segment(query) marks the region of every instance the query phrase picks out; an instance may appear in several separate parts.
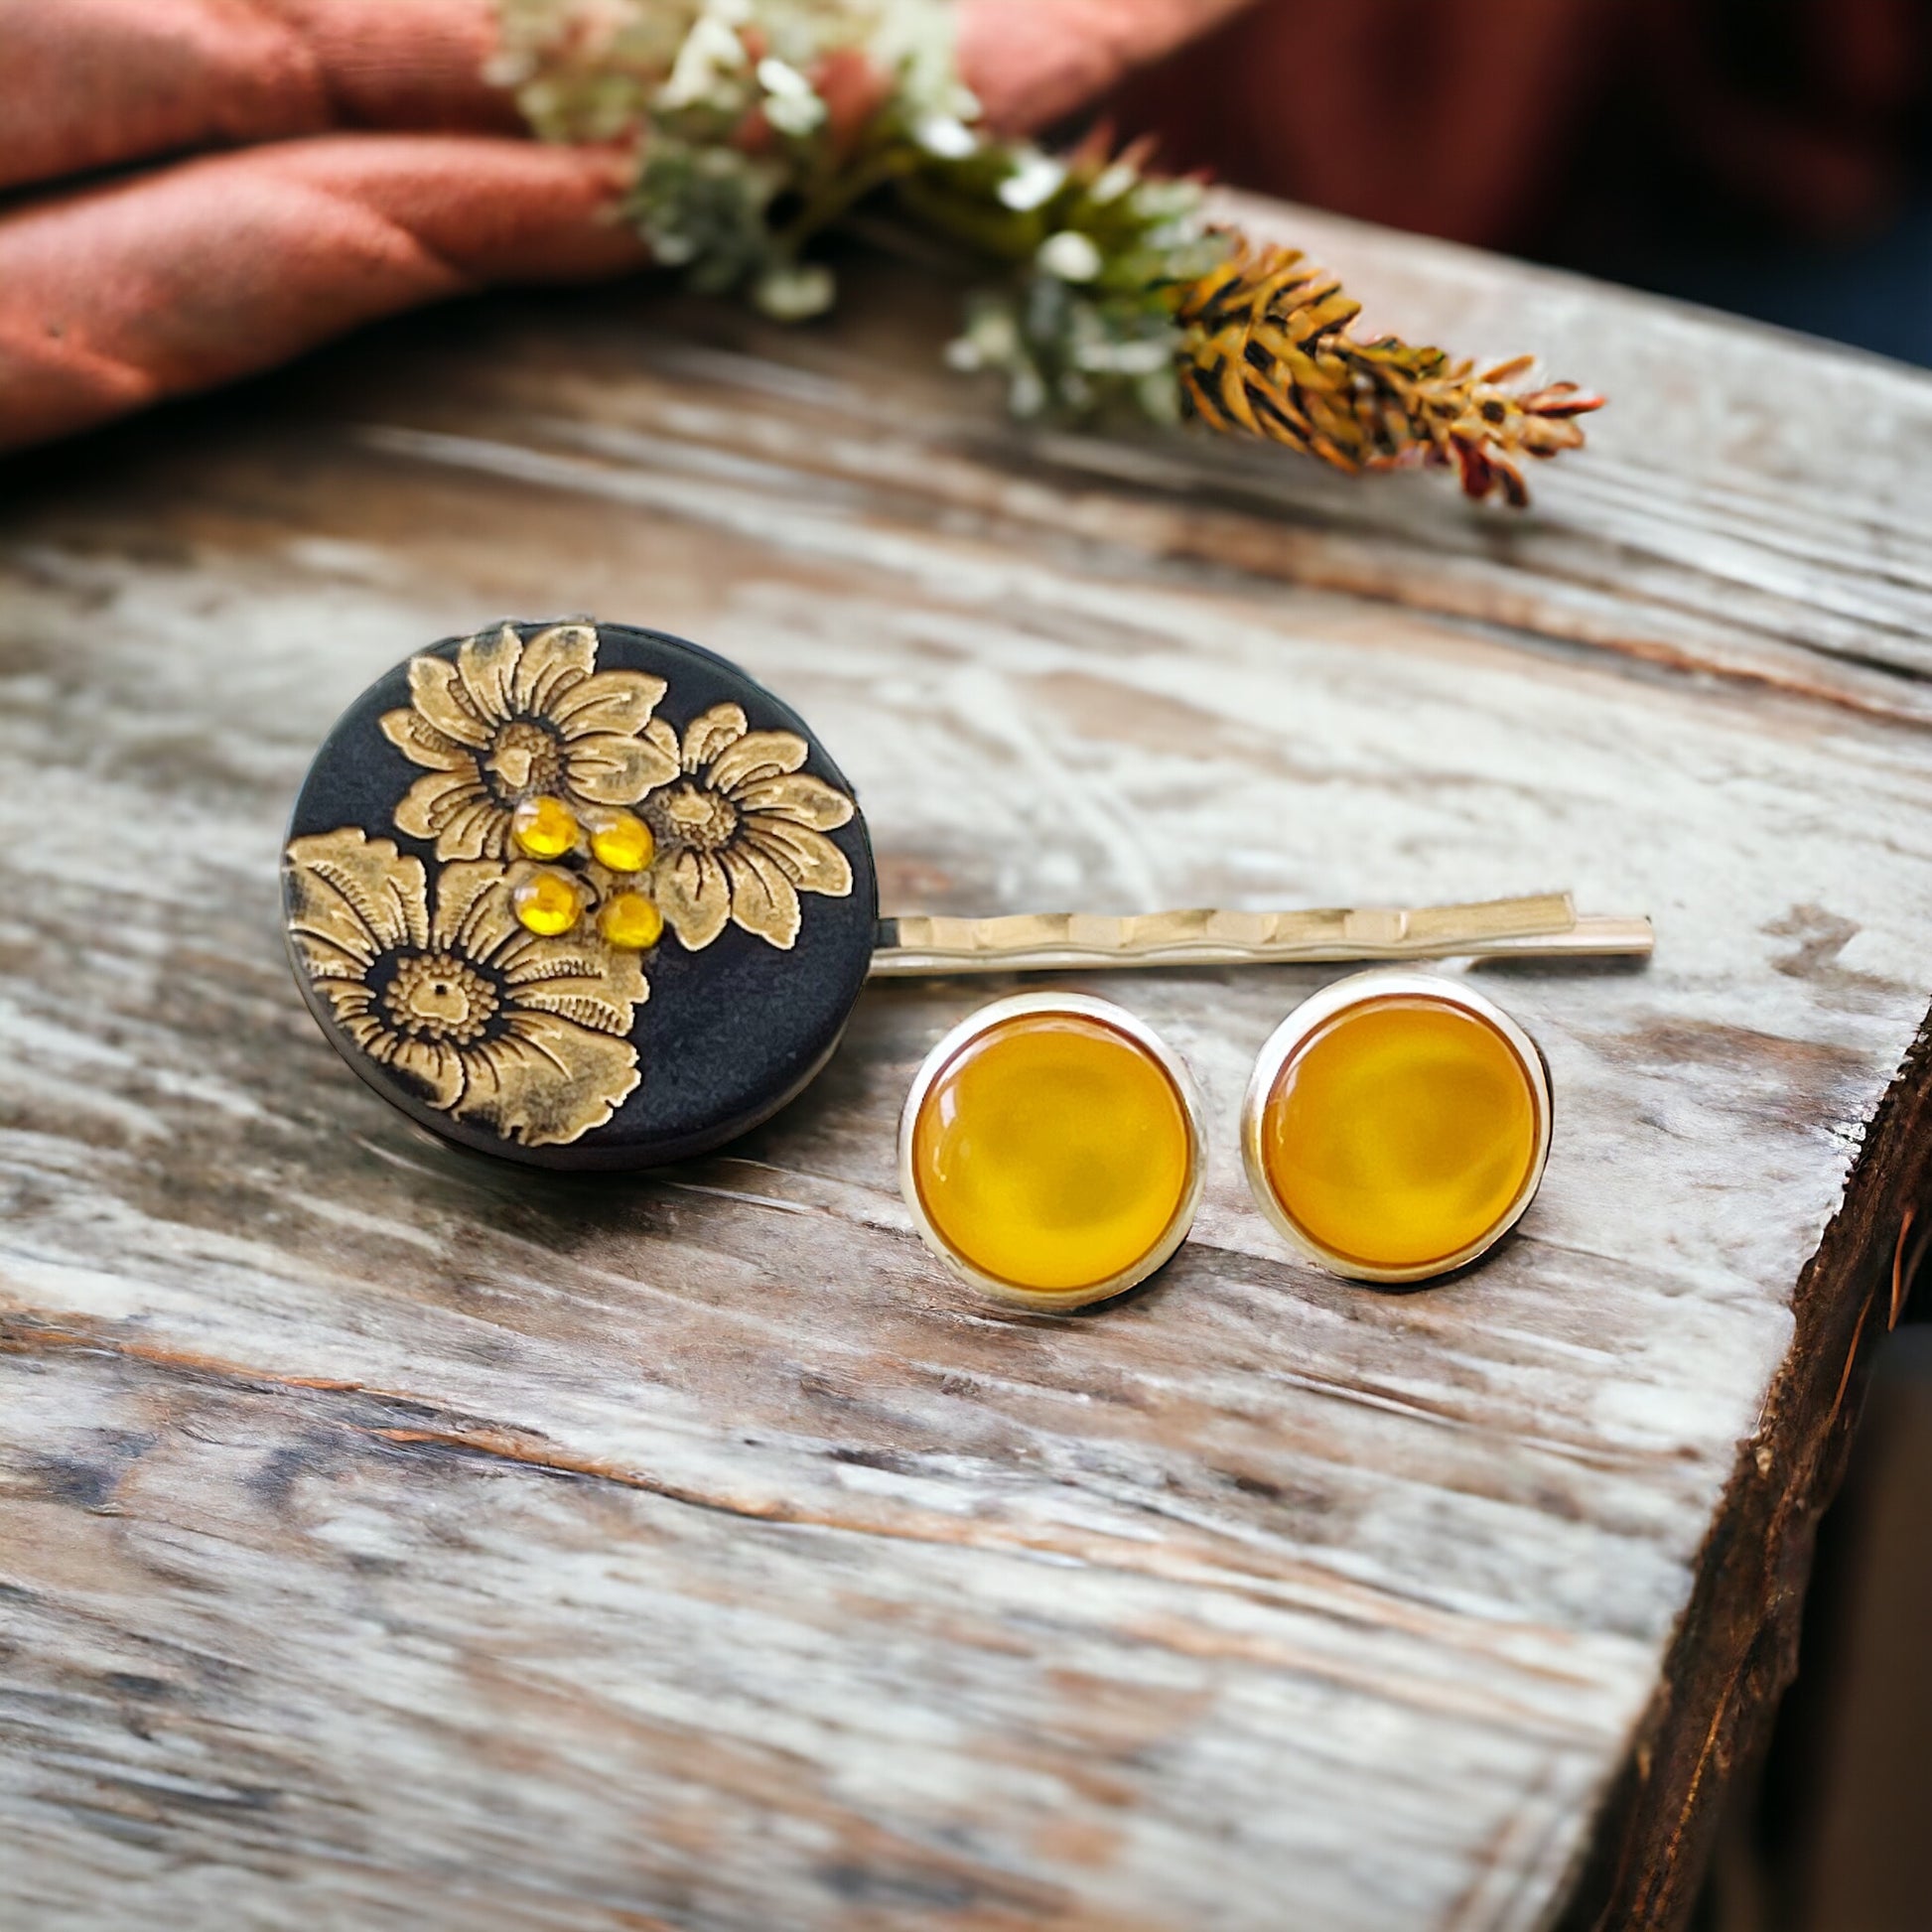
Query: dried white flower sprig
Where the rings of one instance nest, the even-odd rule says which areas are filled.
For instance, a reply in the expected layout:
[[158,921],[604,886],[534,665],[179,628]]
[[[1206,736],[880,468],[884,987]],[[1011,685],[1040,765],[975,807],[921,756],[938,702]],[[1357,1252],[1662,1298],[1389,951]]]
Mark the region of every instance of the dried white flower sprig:
[[637,157],[628,208],[656,257],[708,292],[745,291],[764,313],[791,322],[824,312],[836,298],[832,272],[808,250],[826,228],[861,206],[880,206],[998,273],[998,283],[971,298],[964,332],[948,351],[954,367],[999,371],[1016,414],[1091,416],[1124,403],[1161,422],[1192,416],[1214,429],[1270,439],[1349,470],[1453,464],[1469,495],[1527,502],[1519,461],[1582,445],[1581,417],[1602,401],[1569,383],[1514,390],[1528,357],[1485,368],[1390,338],[1365,343],[1348,333],[1360,307],[1296,251],[1257,248],[1206,219],[1200,184],[1149,175],[1144,147],[1117,153],[1100,137],[1063,157],[985,133],[954,64],[950,8],[941,0],[498,0],[502,45],[493,70],[543,139],[621,144]]

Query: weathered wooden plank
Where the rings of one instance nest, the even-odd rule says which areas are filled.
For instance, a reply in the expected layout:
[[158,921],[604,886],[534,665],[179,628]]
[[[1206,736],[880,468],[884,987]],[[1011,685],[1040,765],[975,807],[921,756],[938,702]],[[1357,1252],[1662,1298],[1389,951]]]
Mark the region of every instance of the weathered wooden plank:
[[[481,1924],[1528,1927],[1608,1901],[1661,1922],[1681,1910],[1696,1840],[1664,1842],[1778,1673],[1752,1622],[1796,1577],[1887,1217],[1919,1179],[1908,1088],[1846,1185],[1932,992],[1932,764],[1919,646],[1932,601],[1921,532],[1932,383],[1645,301],[1311,218],[1303,225],[1372,303],[1473,345],[1547,345],[1553,365],[1618,391],[1588,456],[1541,475],[1538,516],[1510,523],[1417,478],[1363,483],[1206,444],[1020,433],[935,369],[946,292],[863,265],[850,320],[792,336],[648,292],[483,306],[417,322],[259,390],[20,467],[0,554],[0,1282],[7,1730],[0,1814],[21,1898],[50,1923],[150,1916],[380,1924],[448,1907]],[[1317,971],[1150,973],[1123,991],[1194,1063],[1217,1137],[1196,1237],[1158,1282],[1109,1311],[1035,1320],[965,1303],[915,1243],[893,1184],[892,1118],[913,1064],[987,985],[879,986],[819,1085],[731,1156],[651,1180],[567,1182],[429,1148],[338,1066],[286,984],[272,881],[286,800],[334,712],[413,643],[498,615],[574,608],[660,624],[735,655],[809,715],[866,799],[889,910],[1446,899],[1570,885],[1592,906],[1653,910],[1663,943],[1648,971],[1510,966],[1483,975],[1549,1051],[1561,1121],[1547,1184],[1517,1238],[1470,1276],[1413,1297],[1343,1288],[1291,1261],[1243,1196],[1232,1127],[1249,1056]]]

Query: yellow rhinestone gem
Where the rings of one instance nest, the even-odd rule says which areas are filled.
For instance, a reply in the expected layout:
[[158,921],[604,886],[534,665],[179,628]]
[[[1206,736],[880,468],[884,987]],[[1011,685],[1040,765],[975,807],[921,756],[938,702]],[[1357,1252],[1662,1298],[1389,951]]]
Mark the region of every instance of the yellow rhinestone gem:
[[663,921],[660,911],[648,897],[633,892],[622,892],[607,900],[599,915],[599,928],[605,939],[614,946],[630,950],[642,950],[653,946],[662,935]]
[[516,917],[526,929],[541,936],[554,936],[567,931],[577,922],[581,909],[580,894],[571,880],[556,871],[540,871],[514,889],[513,900]]
[[615,873],[639,873],[651,864],[655,849],[654,835],[645,823],[630,813],[621,811],[595,826],[591,834],[591,849],[597,861]]
[[531,858],[546,860],[562,857],[573,849],[580,835],[580,825],[569,807],[554,796],[540,795],[523,800],[515,810],[512,821],[512,834],[518,847]]

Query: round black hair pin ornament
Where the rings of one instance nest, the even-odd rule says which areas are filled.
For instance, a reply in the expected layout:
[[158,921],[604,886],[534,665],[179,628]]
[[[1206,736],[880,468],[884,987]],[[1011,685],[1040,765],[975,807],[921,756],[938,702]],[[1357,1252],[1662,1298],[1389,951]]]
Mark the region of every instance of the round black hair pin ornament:
[[475,1149],[537,1165],[583,1170],[640,1168],[699,1154],[754,1126],[798,1092],[830,1054],[867,974],[876,937],[876,882],[867,832],[848,783],[796,714],[732,665],[699,647],[647,630],[573,621],[511,624],[434,645],[373,684],[325,741],[297,799],[282,868],[287,931],[298,983],[323,1030],[364,1080],[427,1129]]
[[538,1167],[629,1171],[698,1156],[748,1131],[787,1104],[826,1062],[869,977],[1077,968],[1648,952],[1648,920],[1578,916],[1566,894],[1444,907],[879,918],[872,844],[851,785],[801,717],[736,666],[697,645],[649,629],[579,620],[505,623],[430,646],[381,678],[350,706],[323,744],[296,800],[282,868],[287,940],[298,986],[323,1031],[361,1079],[428,1131],[472,1149]]

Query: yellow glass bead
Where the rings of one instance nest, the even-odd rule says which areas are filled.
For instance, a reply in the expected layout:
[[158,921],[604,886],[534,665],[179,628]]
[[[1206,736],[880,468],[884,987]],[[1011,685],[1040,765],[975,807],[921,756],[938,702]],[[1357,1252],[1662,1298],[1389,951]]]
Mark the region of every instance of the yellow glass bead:
[[628,950],[643,950],[655,945],[661,936],[664,921],[658,907],[642,894],[623,891],[607,899],[599,914],[599,930],[610,945]]
[[519,849],[531,858],[549,860],[562,857],[574,848],[580,836],[578,821],[567,805],[553,796],[539,795],[524,800],[518,804],[512,817],[512,835]]
[[567,931],[576,924],[583,906],[578,888],[568,877],[554,871],[541,870],[514,888],[512,899],[516,917],[526,929],[541,936],[555,936]]
[[655,844],[651,829],[633,814],[621,811],[595,824],[591,831],[591,850],[597,861],[615,873],[636,873],[648,868],[654,856]]
[[1532,1169],[1540,1139],[1537,1094],[1517,1051],[1488,1021],[1454,1004],[1421,997],[1391,996],[1364,1001],[1329,1017],[1292,1053],[1274,1082],[1262,1115],[1260,1154],[1268,1184],[1285,1215],[1318,1247],[1345,1262],[1390,1271],[1446,1263],[1486,1238],[1510,1212]]
[[1057,1295],[1101,1285],[1133,1269],[1161,1246],[1189,1194],[1194,1137],[1185,1107],[1169,1073],[1147,1049],[1123,1033],[1085,1015],[1038,1013],[1012,1017],[968,1041],[934,1076],[918,1108],[911,1135],[910,1164],[920,1205],[942,1242],[970,1267],[1016,1290]]

